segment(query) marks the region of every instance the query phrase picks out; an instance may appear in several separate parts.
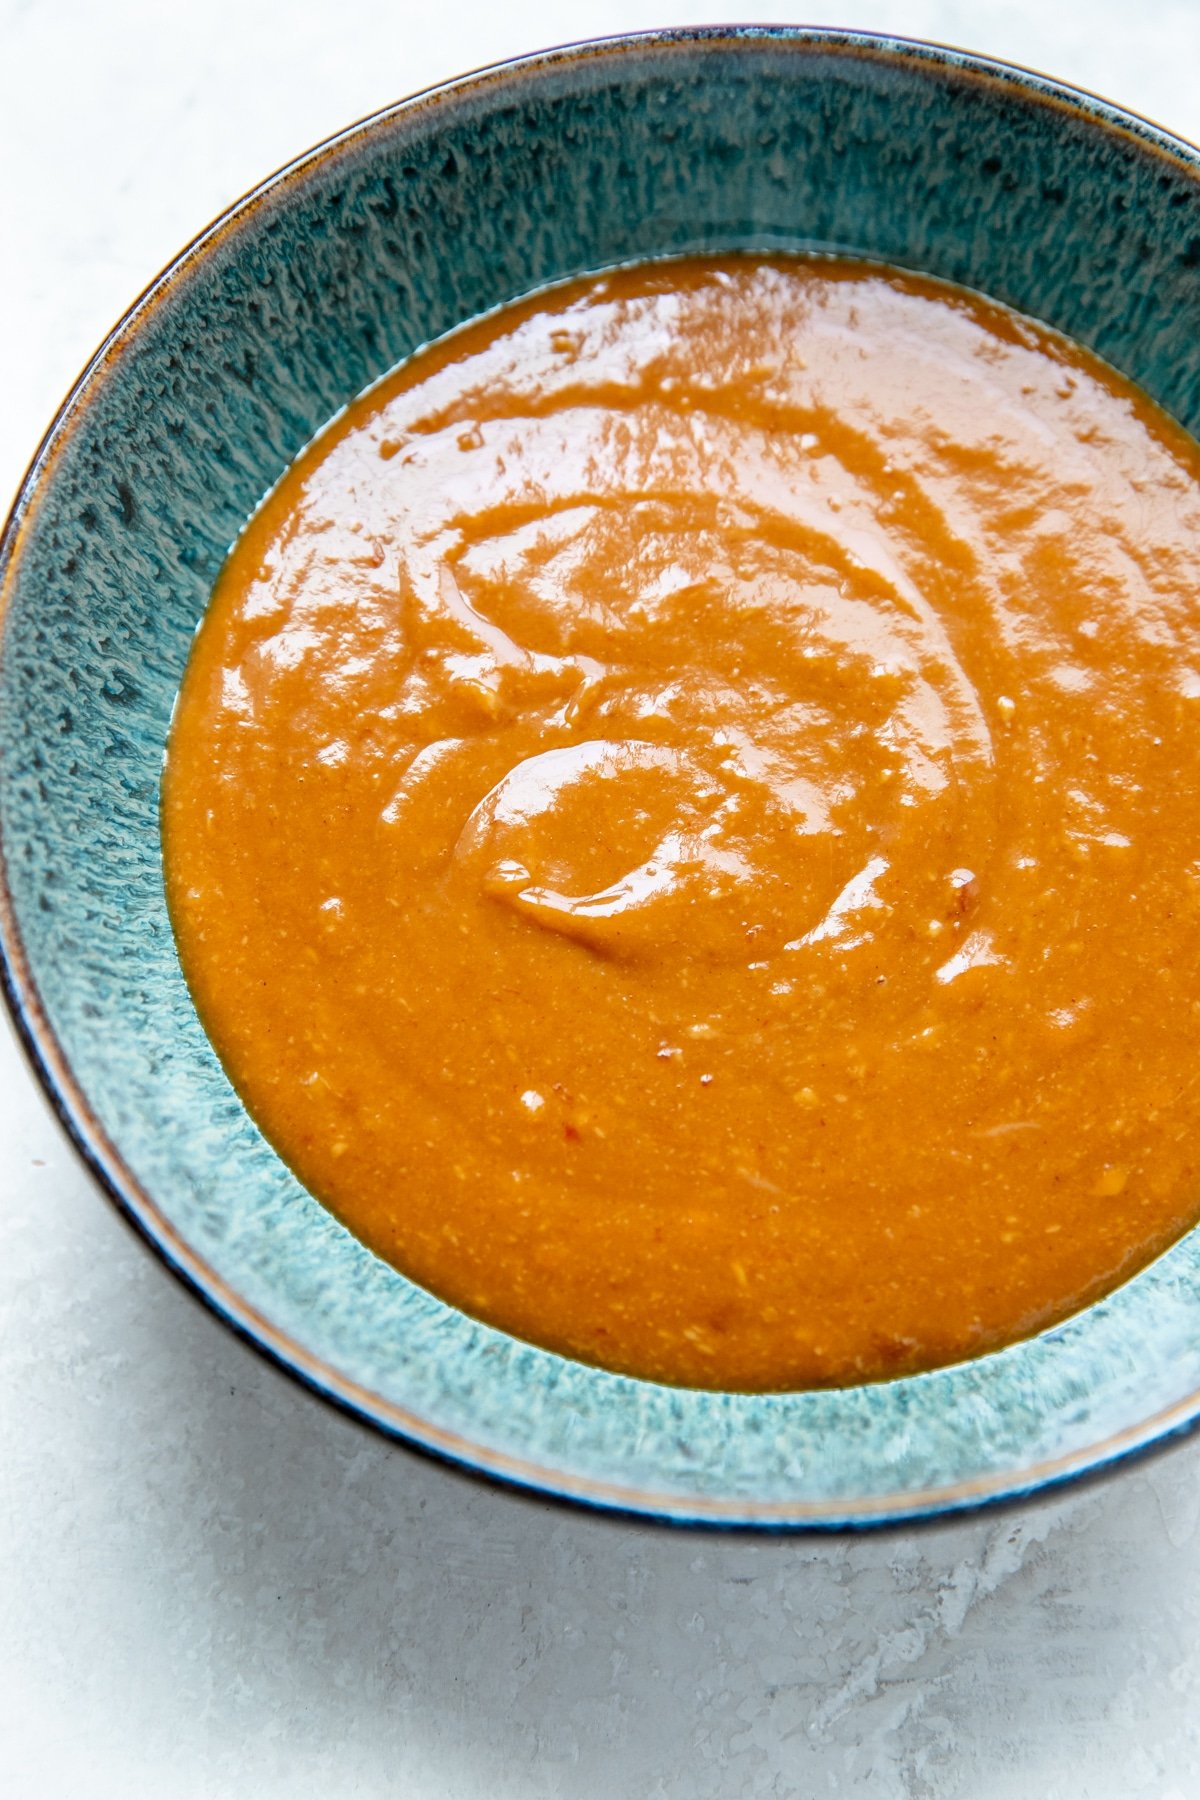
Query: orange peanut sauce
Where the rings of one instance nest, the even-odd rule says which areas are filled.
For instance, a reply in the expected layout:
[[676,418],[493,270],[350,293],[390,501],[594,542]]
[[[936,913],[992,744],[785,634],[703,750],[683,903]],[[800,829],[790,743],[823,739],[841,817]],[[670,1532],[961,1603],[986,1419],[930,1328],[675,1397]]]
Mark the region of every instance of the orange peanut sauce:
[[617,1371],[705,1388],[788,1389],[928,1369],[1005,1343],[1071,1314],[1169,1245],[1200,1213],[1200,449],[1137,389],[1065,339],[971,293],[865,264],[737,257],[650,264],[560,286],[485,317],[420,352],[336,419],[286,474],[234,547],[196,640],[171,733],[163,802],[166,878],[180,954],[202,1021],[252,1116],[305,1184],[377,1253],[447,1301],[524,1339]]

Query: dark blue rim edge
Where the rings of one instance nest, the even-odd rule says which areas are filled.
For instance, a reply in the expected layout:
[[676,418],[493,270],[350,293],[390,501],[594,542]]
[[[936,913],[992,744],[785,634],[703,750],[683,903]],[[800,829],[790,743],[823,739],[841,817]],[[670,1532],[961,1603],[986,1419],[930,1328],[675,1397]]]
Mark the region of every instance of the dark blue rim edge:
[[[534,1499],[563,1501],[616,1518],[723,1531],[846,1531],[934,1522],[984,1507],[1017,1504],[1180,1441],[1200,1423],[1200,1391],[1086,1450],[1009,1474],[853,1502],[721,1501],[631,1489],[532,1465],[441,1430],[339,1375],[245,1303],[181,1238],[125,1164],[94,1115],[51,1026],[27,960],[8,886],[5,848],[0,835],[0,986],[24,1054],[74,1149],[120,1215],[185,1289],[266,1359],[359,1423],[469,1476],[499,1484]],[[91,387],[127,346],[152,307],[270,195],[392,120],[574,62],[646,52],[774,44],[791,49],[923,64],[945,73],[1017,90],[1029,100],[1069,110],[1172,161],[1200,182],[1200,153],[1185,141],[1104,99],[1020,67],[941,45],[872,33],[803,27],[739,25],[670,29],[578,42],[498,63],[441,83],[367,116],[297,157],[250,190],[193,239],[140,294],[90,359],[58,410],[29,464],[0,536],[0,635],[25,525],[33,514],[41,481],[87,404]]]

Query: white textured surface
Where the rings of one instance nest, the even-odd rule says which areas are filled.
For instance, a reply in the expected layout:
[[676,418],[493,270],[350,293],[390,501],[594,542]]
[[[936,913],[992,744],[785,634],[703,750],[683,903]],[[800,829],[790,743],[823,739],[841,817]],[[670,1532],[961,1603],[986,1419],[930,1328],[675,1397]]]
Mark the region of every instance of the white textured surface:
[[[720,1796],[871,1796],[875,1800],[1193,1800],[1200,1791],[1200,1439],[1101,1486],[916,1534],[770,1542],[678,1535],[590,1518],[479,1487],[371,1439],[260,1363],[170,1284],[97,1197],[49,1119],[7,1038],[0,1037],[0,1787],[21,1800],[405,1795],[417,1800],[702,1800]],[[377,0],[0,0],[0,491],[10,492],[60,396],[106,327],[181,242],[263,173],[354,117],[461,68],[552,41],[649,24],[730,16],[725,4],[633,4]],[[1045,68],[1200,138],[1200,6],[1193,0],[826,2],[820,17],[948,40]]]

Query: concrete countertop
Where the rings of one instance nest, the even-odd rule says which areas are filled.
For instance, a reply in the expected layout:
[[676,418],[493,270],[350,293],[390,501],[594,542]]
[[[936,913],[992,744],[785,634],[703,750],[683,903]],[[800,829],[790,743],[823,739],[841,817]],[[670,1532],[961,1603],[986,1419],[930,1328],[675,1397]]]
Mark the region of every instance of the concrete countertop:
[[[17,1800],[405,1795],[418,1800],[705,1800],[729,1796],[869,1796],[884,1800],[1192,1800],[1200,1791],[1200,1439],[1099,1485],[916,1533],[756,1542],[613,1523],[482,1487],[374,1439],[256,1359],[167,1279],[95,1193],[49,1116],[8,1035],[0,1036],[0,1785]],[[66,387],[111,322],[185,239],[264,173],[355,117],[460,69],[568,37],[729,16],[725,4],[410,4],[410,0],[0,1],[0,393],[0,488],[7,497]],[[1094,88],[1200,139],[1200,6],[1195,0],[825,3],[820,18],[965,44]]]

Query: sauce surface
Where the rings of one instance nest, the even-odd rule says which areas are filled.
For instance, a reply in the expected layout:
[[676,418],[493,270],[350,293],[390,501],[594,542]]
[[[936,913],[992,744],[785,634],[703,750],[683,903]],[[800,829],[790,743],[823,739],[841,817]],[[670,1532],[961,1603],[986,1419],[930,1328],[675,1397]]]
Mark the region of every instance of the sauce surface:
[[378,1253],[466,1312],[567,1355],[665,1382],[754,1390],[852,1382],[934,1366],[1002,1344],[1071,1313],[1164,1248],[1200,1213],[1200,449],[1142,395],[1089,354],[978,296],[862,264],[734,257],[647,265],[559,287],[476,322],[419,354],[340,416],[283,478],[233,550],[197,639],[173,727],[163,799],[168,895],[184,968],[210,1037],[254,1117],[305,1184]]

